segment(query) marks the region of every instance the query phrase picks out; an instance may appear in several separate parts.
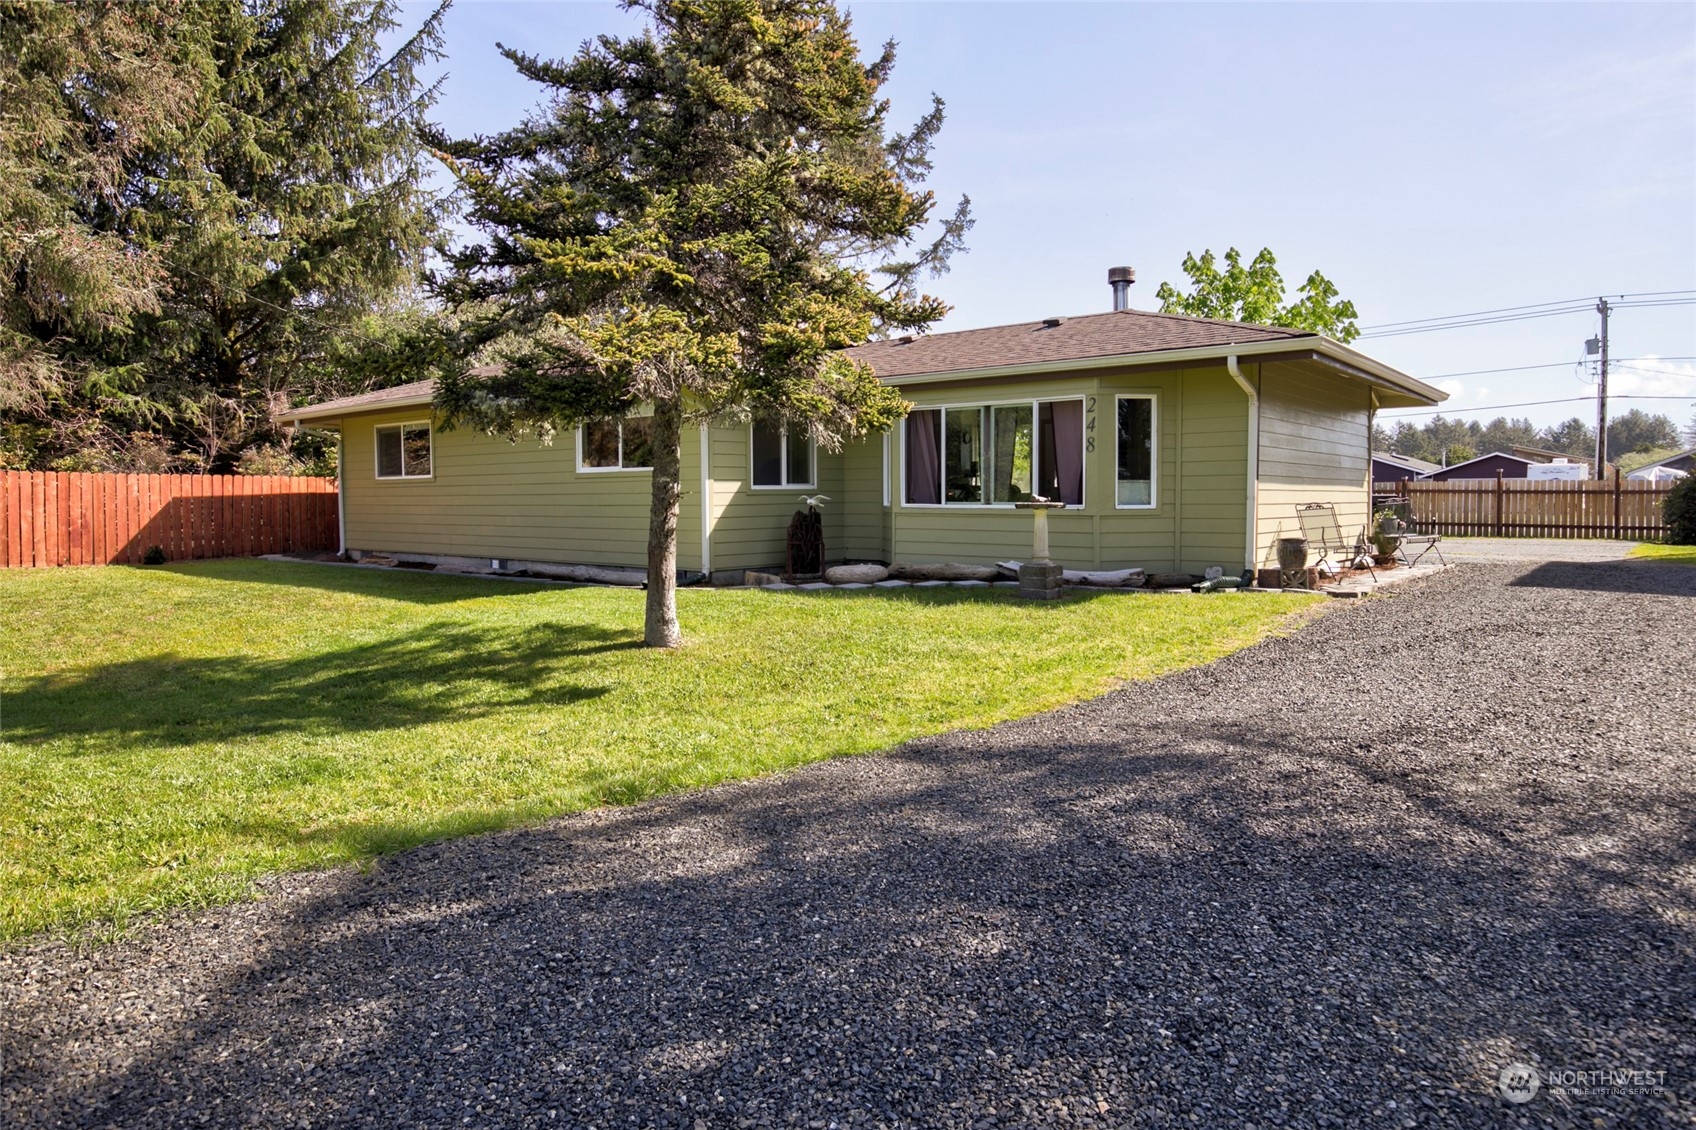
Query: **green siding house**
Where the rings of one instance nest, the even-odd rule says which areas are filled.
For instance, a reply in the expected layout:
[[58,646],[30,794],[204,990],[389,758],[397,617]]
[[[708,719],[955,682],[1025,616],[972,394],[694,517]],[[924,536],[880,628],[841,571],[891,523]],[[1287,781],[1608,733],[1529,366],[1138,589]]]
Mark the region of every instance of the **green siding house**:
[[[1121,309],[1099,314],[875,342],[852,351],[914,405],[897,429],[829,452],[773,429],[746,425],[686,429],[683,444],[684,492],[679,534],[679,569],[735,583],[746,570],[781,571],[787,525],[803,495],[821,494],[829,562],[992,563],[1029,554],[1032,519],[1012,504],[1035,494],[1067,503],[1050,520],[1053,557],[1069,568],[1199,572],[1276,566],[1276,538],[1295,533],[1298,504],[1334,502],[1346,531],[1369,521],[1370,422],[1379,408],[1433,405],[1446,394],[1334,341],[1302,331]],[[347,553],[471,565],[644,567],[648,513],[647,426],[641,416],[587,425],[547,446],[508,443],[467,429],[441,430],[432,417],[429,381],[291,410],[282,421],[340,432],[343,544]]]

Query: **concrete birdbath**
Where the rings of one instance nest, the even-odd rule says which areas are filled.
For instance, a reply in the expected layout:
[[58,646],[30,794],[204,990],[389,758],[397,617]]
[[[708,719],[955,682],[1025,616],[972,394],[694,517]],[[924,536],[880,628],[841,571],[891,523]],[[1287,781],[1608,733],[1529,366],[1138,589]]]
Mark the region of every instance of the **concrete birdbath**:
[[1032,560],[1021,564],[1018,572],[1021,597],[1033,599],[1057,599],[1061,595],[1063,567],[1049,558],[1048,511],[1066,508],[1065,503],[1036,496],[1028,501],[1014,502],[1015,508],[1032,511],[1034,522]]

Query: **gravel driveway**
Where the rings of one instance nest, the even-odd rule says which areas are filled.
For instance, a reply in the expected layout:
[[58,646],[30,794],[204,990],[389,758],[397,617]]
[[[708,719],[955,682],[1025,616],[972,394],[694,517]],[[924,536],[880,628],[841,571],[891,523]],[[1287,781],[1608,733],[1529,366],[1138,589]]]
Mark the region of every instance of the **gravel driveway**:
[[[0,957],[4,1126],[1136,1126],[1691,1126],[1696,1109],[1696,658],[1696,568],[1630,563],[1455,568],[1376,600],[1333,606],[1313,625],[1204,668],[991,731],[955,734],[759,781],[410,852],[372,870],[296,876],[268,884],[268,899],[150,928],[129,942],[80,953],[50,944]],[[1569,1072],[1644,1070],[1660,1094],[1539,1094],[1521,1106],[1497,1095],[1498,1072],[1514,1060]]]
[[1446,536],[1441,543],[1442,557],[1452,563],[1539,563],[1553,561],[1580,562],[1622,561],[1638,543],[1628,540],[1461,537]]

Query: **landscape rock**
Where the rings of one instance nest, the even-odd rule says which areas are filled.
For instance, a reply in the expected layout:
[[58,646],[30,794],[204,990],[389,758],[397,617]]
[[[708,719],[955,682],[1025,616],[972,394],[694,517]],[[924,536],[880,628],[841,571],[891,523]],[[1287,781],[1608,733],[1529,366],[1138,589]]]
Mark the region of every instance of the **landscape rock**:
[[824,581],[833,584],[845,584],[852,583],[873,584],[887,579],[891,576],[888,568],[878,564],[856,564],[836,566],[826,569],[824,573]]
[[957,563],[913,565],[900,563],[889,566],[888,575],[893,578],[915,581],[945,581],[976,580],[993,581],[1001,578],[1002,572],[998,567]]

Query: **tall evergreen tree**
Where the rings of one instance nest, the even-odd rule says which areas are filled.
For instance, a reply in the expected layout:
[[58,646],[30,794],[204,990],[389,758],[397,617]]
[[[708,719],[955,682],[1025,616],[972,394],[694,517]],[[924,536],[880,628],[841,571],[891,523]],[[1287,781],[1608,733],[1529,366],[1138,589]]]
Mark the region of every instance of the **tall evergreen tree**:
[[[161,60],[180,60],[169,78],[162,126],[123,132],[122,145],[94,144],[110,183],[41,179],[44,207],[81,219],[93,239],[123,252],[90,273],[113,288],[145,274],[123,314],[96,325],[7,318],[6,330],[52,363],[34,371],[61,374],[57,382],[35,381],[35,397],[12,397],[5,410],[40,433],[40,460],[94,466],[123,460],[124,437],[154,431],[202,467],[227,467],[241,448],[277,438],[270,415],[293,400],[345,391],[349,378],[343,360],[360,342],[366,320],[407,299],[439,226],[439,203],[425,188],[420,127],[436,93],[419,71],[440,53],[440,8],[395,50],[384,45],[399,26],[397,0],[209,0],[191,5],[117,5],[110,19],[150,28]],[[94,53],[58,64],[66,98],[97,81],[109,58]],[[26,24],[43,20],[25,3],[3,13],[8,35],[38,38]],[[66,6],[86,24],[101,7]],[[148,79],[137,74],[134,93],[145,103]],[[85,119],[100,109],[77,107]]]
[[440,380],[436,406],[446,419],[517,439],[650,409],[653,446],[645,642],[666,648],[681,643],[675,598],[681,431],[685,423],[753,417],[805,432],[824,448],[895,423],[907,404],[841,351],[881,329],[920,329],[943,315],[944,304],[917,292],[916,279],[945,265],[971,221],[965,200],[928,243],[922,237],[936,202],[920,188],[943,111],[939,101],[913,132],[889,135],[880,90],[894,65],[894,44],[864,64],[846,16],[827,0],[626,0],[650,19],[646,33],[625,40],[603,35],[568,61],[547,61],[502,47],[521,74],[546,88],[547,105],[520,126],[499,136],[440,143],[457,168],[483,241],[452,254],[438,292],[464,313],[460,356],[497,361],[497,366],[449,369]]
[[1671,417],[1663,414],[1649,414],[1637,408],[1633,408],[1611,420],[1608,425],[1608,449],[1610,461],[1627,454],[1678,447],[1680,439],[1679,430]]
[[[98,365],[89,355],[129,333],[139,315],[158,313],[169,283],[156,248],[137,245],[113,220],[133,205],[133,167],[141,154],[186,143],[180,124],[200,117],[212,71],[210,37],[177,7],[105,2],[63,4],[10,0],[0,4],[0,420],[16,430],[23,419],[45,424]],[[19,444],[0,436],[0,460],[22,461]]]

